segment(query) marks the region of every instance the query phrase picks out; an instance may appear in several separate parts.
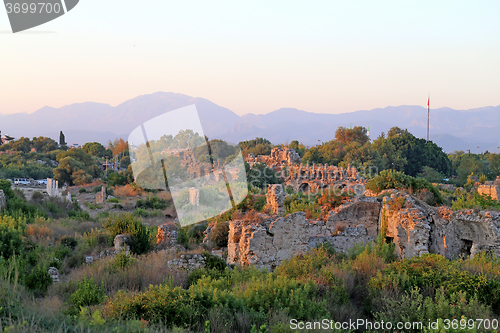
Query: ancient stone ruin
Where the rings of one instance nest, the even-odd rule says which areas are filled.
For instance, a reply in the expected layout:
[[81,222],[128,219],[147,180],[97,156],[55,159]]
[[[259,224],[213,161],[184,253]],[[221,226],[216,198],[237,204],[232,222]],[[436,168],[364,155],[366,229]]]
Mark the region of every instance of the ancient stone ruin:
[[271,210],[272,214],[276,214],[282,217],[285,211],[284,205],[285,199],[285,194],[283,188],[281,184],[273,184],[268,186],[268,190],[266,195],[267,203],[268,208]]
[[288,169],[288,176],[285,180],[285,184],[289,187],[293,188],[294,191],[299,192],[319,191],[320,189],[331,188],[335,188],[342,189],[346,187],[359,194],[364,192],[364,186],[367,182],[358,175],[357,169],[349,165],[347,169],[342,168],[342,167],[330,166],[326,164],[315,164],[309,165],[299,164],[301,165],[289,166]]
[[157,242],[157,245],[161,245],[165,247],[166,248],[171,248],[176,246],[177,244],[178,227],[173,223],[168,223],[158,226]]
[[114,248],[116,253],[125,252],[125,253],[129,253],[130,249],[130,242],[131,240],[129,236],[120,234],[114,238]]
[[491,198],[495,200],[500,201],[500,185],[479,185],[478,189],[477,190],[479,194],[482,194],[490,196]]
[[[355,245],[371,243],[378,235],[378,223],[381,207],[381,203],[375,198],[359,197],[361,198],[353,198],[329,213],[327,220],[306,219],[305,213],[301,212],[292,213],[284,218],[277,214],[270,216],[262,213],[256,221],[239,220],[229,221],[228,251],[227,264],[239,264],[244,265],[253,264],[263,268],[272,269],[293,256],[303,253],[320,244],[327,242],[332,243],[337,251],[346,252]],[[269,200],[274,200],[272,194]],[[272,202],[268,201],[268,206]]]
[[189,201],[192,205],[197,206],[199,206],[199,197],[200,193],[198,189],[192,187],[188,189],[189,197]]
[[96,194],[96,204],[103,204],[107,199],[106,189],[105,186],[102,186],[101,191],[97,193]]
[[205,265],[205,260],[203,255],[199,254],[183,254],[179,258],[168,261],[167,264],[168,267],[175,271],[190,271],[199,268],[203,268]]
[[283,218],[281,200],[280,185],[274,185],[269,188],[267,199],[273,215],[259,214],[251,220],[245,219],[229,221],[228,251],[227,264],[256,265],[262,268],[272,269],[291,257],[306,252],[310,249],[326,242],[332,244],[336,251],[346,252],[354,246],[372,243],[377,237],[382,236],[385,242],[394,243],[396,255],[400,258],[408,258],[428,253],[434,253],[442,255],[449,260],[461,256],[473,256],[483,251],[489,251],[500,257],[500,212],[467,210],[453,211],[447,206],[433,207],[409,194],[393,190],[383,191],[379,197],[365,196],[358,196],[350,199],[340,206],[330,211],[326,219],[306,219],[304,212],[295,212]]
[[396,254],[401,258],[407,258],[427,253],[437,253],[448,259],[476,254],[481,251],[488,250],[498,256],[500,255],[500,212],[467,210],[453,211],[447,207],[432,207],[408,194],[397,193],[384,198],[381,220],[382,225],[387,228],[386,237],[396,244]]
[[51,277],[53,282],[59,282],[59,272],[57,268],[55,267],[49,267],[48,273]]
[[58,185],[58,181],[51,178],[47,178],[47,182],[46,189],[47,194],[51,197],[61,197],[62,195]]
[[287,147],[276,147],[271,150],[271,155],[260,155],[256,157],[252,154],[249,154],[244,160],[251,165],[258,163],[265,163],[276,170],[280,170],[282,166],[285,166],[295,164],[299,164],[301,161],[301,159],[294,149]]

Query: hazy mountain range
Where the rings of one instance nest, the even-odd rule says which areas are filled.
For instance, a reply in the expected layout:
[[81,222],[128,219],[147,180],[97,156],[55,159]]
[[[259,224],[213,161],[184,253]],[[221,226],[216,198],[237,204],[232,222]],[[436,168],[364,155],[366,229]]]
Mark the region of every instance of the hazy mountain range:
[[[275,144],[291,142],[297,140],[307,145],[313,145],[333,139],[335,131],[339,126],[364,126],[370,129],[370,137],[374,139],[394,126],[407,129],[417,137],[426,138],[427,109],[420,106],[400,106],[338,114],[325,114],[308,112],[291,108],[284,108],[263,115],[249,114],[239,116],[230,110],[202,98],[195,98],[182,94],[158,92],[152,94],[139,96],[114,107],[107,104],[90,102],[73,104],[58,108],[44,107],[31,114],[23,113],[0,115],[0,130],[4,133],[18,138],[22,136],[33,137],[42,135],[58,140],[60,130],[64,131],[68,144],[95,141],[105,143],[118,137],[127,138],[131,130],[148,120],[163,113],[192,104],[196,105],[205,133],[210,138],[220,138],[234,143],[259,137],[266,138]],[[431,109],[431,133],[430,138],[447,152],[470,149],[472,153],[487,150],[497,152],[500,145],[500,105],[467,110],[454,110],[449,108]]]

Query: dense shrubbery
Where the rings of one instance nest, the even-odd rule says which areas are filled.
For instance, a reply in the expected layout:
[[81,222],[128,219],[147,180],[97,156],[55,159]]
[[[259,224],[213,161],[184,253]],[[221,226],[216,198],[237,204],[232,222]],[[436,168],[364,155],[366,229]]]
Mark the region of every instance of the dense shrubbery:
[[94,281],[91,277],[84,277],[78,284],[78,288],[70,297],[68,302],[69,306],[68,311],[67,309],[68,314],[75,315],[80,312],[80,308],[93,305],[97,305],[103,301],[105,296],[104,289],[96,285]]
[[377,193],[383,190],[390,189],[406,190],[415,193],[419,193],[423,191],[431,192],[434,197],[436,204],[443,204],[443,198],[437,189],[425,179],[408,176],[401,172],[390,170],[384,170],[379,175],[368,181],[366,188]]
[[137,200],[135,208],[152,209],[163,210],[167,208],[169,204],[167,201],[156,196],[149,196],[145,199],[141,199]]
[[142,222],[130,214],[119,214],[121,215],[113,214],[102,224],[107,233],[111,244],[117,234],[131,235],[132,240],[131,251],[136,254],[141,254],[147,252],[151,247],[151,232]]
[[499,210],[500,206],[499,202],[486,195],[481,195],[477,191],[474,193],[460,193],[456,199],[456,200],[452,202],[452,210],[471,209],[492,209]]
[[0,255],[7,259],[11,257],[16,254],[19,255],[23,249],[23,244],[22,237],[24,225],[20,220],[16,220],[9,216],[0,216]]

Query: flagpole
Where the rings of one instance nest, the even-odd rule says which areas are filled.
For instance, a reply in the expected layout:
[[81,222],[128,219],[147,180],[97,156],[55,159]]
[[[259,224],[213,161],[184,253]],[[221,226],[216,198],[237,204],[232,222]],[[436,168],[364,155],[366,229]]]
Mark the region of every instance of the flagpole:
[[430,95],[429,93],[428,102],[428,115],[427,130],[427,143],[429,140],[429,126],[430,110]]

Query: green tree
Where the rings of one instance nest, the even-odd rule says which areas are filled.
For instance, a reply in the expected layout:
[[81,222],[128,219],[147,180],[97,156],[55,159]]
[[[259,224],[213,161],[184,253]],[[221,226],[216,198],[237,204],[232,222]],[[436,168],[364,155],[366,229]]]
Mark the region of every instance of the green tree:
[[359,143],[363,145],[368,142],[369,142],[369,138],[367,134],[367,129],[361,126],[357,126],[351,129],[344,127],[340,126],[336,131],[335,135],[335,139],[345,145],[347,145],[354,141]]
[[39,136],[41,137],[37,137],[33,138],[32,143],[33,148],[36,148],[39,153],[42,152],[48,152],[53,151],[58,149],[58,147],[57,142],[50,138]]
[[84,152],[93,156],[99,157],[103,157],[105,156],[106,148],[101,144],[97,142],[88,142],[90,143],[85,143],[82,148]]
[[422,169],[422,172],[418,174],[418,177],[425,179],[430,182],[433,183],[438,183],[442,182],[445,177],[443,174],[428,166],[424,166]]
[[500,154],[490,154],[489,157],[490,169],[490,173],[493,178],[500,176]]
[[300,143],[296,140],[293,140],[288,146],[288,147],[293,149],[298,153],[300,157],[303,157],[305,152],[306,148],[302,143],[298,144]]
[[123,169],[129,168],[128,167],[131,163],[130,157],[128,156],[123,156],[120,161],[120,167]]
[[256,139],[245,141],[239,143],[239,147],[240,147],[244,156],[246,156],[250,153],[254,154],[255,156],[262,155],[269,155],[273,146],[269,140],[262,138],[256,138]]
[[404,168],[405,174],[415,176],[421,171],[424,166],[429,166],[442,173],[449,174],[452,170],[452,165],[447,155],[443,152],[441,148],[431,141],[428,142],[424,139],[419,139],[414,136],[407,130],[403,130],[397,127],[392,127],[388,133],[387,138],[395,148],[397,151],[401,152],[401,157],[406,159],[407,163]]

